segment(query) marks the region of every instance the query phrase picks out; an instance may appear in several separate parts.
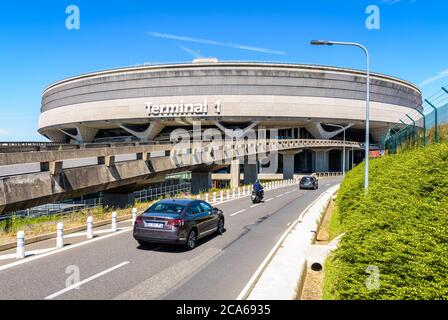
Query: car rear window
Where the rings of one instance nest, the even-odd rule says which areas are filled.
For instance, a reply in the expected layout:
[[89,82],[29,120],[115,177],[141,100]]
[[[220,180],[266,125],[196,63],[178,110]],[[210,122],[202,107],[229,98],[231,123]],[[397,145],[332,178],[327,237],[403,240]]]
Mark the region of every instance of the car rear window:
[[185,206],[183,205],[172,203],[157,203],[153,205],[145,212],[148,213],[180,213],[184,210]]
[[312,182],[313,180],[313,178],[309,177],[304,177],[303,179],[302,177],[302,182]]

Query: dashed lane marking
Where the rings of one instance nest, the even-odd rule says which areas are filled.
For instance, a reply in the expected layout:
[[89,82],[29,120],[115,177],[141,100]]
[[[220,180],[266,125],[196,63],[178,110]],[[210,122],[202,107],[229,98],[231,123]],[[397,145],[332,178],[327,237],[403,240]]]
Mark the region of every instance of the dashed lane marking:
[[55,298],[66,293],[67,292],[78,288],[83,285],[96,279],[111,272],[120,268],[130,263],[129,261],[125,261],[125,262],[119,264],[115,266],[96,274],[84,280],[67,287],[53,294],[48,296],[44,299],[49,300],[50,300]]
[[244,210],[241,210],[230,215],[232,217],[237,215],[245,211],[246,211],[246,209],[242,209]]

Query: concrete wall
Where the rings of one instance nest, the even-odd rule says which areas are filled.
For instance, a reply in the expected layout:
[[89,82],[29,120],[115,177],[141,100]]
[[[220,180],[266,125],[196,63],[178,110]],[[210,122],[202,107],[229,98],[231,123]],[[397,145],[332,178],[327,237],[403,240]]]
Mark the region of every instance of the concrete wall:
[[[213,110],[205,117],[211,120],[222,119],[245,121],[270,119],[280,122],[311,118],[324,120],[331,119],[362,121],[365,116],[365,76],[363,72],[345,69],[299,65],[251,63],[216,63],[196,65],[192,64],[164,66],[151,66],[100,72],[68,79],[51,86],[44,92],[39,127],[41,132],[55,138],[55,128],[73,128],[82,123],[85,127],[104,128],[118,128],[125,123],[140,123],[144,120],[150,120],[146,111],[146,103],[162,104],[167,103],[200,103],[206,99],[211,103],[219,99],[222,104],[222,112],[218,114]],[[377,74],[372,76],[371,97],[371,115],[372,127],[379,126],[376,122],[383,123],[397,123],[399,119],[421,104],[421,94],[417,87],[407,82],[394,78]],[[193,121],[199,117],[185,117]]]

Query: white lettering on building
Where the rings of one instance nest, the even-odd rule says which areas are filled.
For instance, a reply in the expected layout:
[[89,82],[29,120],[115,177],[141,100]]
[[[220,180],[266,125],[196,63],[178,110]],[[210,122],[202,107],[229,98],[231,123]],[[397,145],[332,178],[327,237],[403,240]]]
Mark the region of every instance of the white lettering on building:
[[[174,116],[200,115],[209,115],[209,105],[207,100],[205,100],[204,103],[200,103],[194,104],[190,103],[168,104],[159,104],[147,103],[146,107],[149,117]],[[217,100],[214,104],[214,109],[216,114],[221,114],[221,102]]]

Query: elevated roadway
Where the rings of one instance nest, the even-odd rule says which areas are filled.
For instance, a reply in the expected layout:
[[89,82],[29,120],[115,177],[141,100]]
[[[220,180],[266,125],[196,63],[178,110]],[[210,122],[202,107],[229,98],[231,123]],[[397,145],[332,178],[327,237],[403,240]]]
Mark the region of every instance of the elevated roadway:
[[[207,174],[199,176],[198,180],[205,176],[209,179],[212,171],[230,165],[233,159],[246,159],[252,156],[261,159],[274,152],[291,151],[305,149],[321,150],[326,149],[343,149],[344,142],[336,140],[292,139],[288,140],[258,140],[206,142],[198,142],[184,145],[140,143],[66,145],[53,144],[4,146],[0,148],[0,172],[7,172],[13,168],[8,174],[0,174],[0,213],[21,210],[44,204],[97,192],[110,191],[114,194],[111,198],[121,203],[130,201],[129,193],[143,188],[148,185],[163,180],[166,175],[183,171],[191,171]],[[354,142],[346,142],[345,147],[359,149],[360,145]],[[30,166],[34,166],[34,170],[26,171]],[[20,173],[14,175],[14,170]]]

